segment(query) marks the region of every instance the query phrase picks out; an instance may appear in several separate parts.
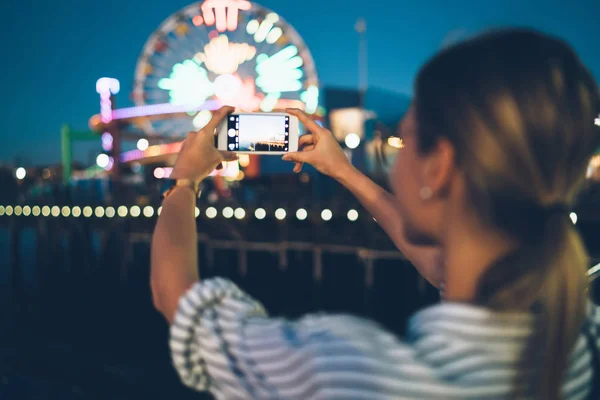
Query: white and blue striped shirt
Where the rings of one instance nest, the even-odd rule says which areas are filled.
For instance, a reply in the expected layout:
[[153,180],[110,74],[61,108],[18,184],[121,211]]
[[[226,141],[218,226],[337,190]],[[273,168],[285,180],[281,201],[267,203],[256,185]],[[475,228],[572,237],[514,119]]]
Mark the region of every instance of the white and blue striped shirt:
[[[178,311],[171,327],[170,346],[174,365],[183,383],[196,390],[209,391],[218,399],[455,399],[502,399],[512,396],[517,363],[526,340],[531,333],[532,317],[526,314],[498,313],[473,305],[445,302],[418,312],[410,319],[407,336],[403,342],[373,322],[348,315],[310,315],[296,322],[269,318],[261,305],[228,280],[217,278],[198,283],[181,298]],[[582,333],[573,351],[563,387],[564,398],[570,400],[589,398],[593,374],[591,344]],[[590,304],[589,319],[596,352],[600,349],[600,310]]]

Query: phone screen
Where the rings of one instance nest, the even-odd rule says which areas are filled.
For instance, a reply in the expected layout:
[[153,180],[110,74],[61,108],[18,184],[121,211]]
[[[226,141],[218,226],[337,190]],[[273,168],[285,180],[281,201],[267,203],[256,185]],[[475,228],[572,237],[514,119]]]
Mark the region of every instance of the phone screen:
[[227,132],[227,147],[229,151],[260,152],[277,152],[288,151],[290,126],[289,116],[285,115],[267,115],[245,114],[233,114],[228,117]]

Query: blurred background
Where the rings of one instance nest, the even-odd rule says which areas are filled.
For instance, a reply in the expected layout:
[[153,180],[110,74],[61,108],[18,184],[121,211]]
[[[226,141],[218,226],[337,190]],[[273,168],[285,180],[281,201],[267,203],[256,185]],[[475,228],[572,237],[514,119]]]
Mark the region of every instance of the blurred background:
[[[259,4],[243,0],[167,1],[154,0],[26,2],[9,0],[0,5],[0,32],[4,38],[0,71],[2,76],[0,170],[0,399],[53,399],[206,398],[182,387],[171,365],[167,345],[168,325],[152,307],[149,283],[149,239],[160,209],[161,191],[186,132],[202,128],[221,104],[231,104],[243,111],[275,111],[291,107],[301,108],[333,132],[354,164],[387,188],[387,171],[403,142],[395,136],[396,126],[411,103],[412,83],[420,66],[439,49],[491,28],[511,26],[532,27],[562,37],[572,45],[599,80],[600,56],[598,49],[600,3],[544,1],[434,1],[348,0],[264,1]],[[273,315],[294,318],[313,311],[346,312],[373,318],[400,336],[412,312],[440,300],[437,291],[416,274],[374,221],[345,189],[307,166],[298,176],[278,156],[242,156],[204,182],[197,207],[201,277],[227,276],[262,302]],[[586,187],[571,215],[591,254],[590,273],[600,270],[600,243],[596,238],[600,223],[600,149],[588,166]]]

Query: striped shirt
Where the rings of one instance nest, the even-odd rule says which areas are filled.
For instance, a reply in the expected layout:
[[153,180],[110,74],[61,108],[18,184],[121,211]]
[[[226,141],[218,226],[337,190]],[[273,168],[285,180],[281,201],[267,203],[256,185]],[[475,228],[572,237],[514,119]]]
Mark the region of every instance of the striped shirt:
[[[173,363],[181,379],[187,386],[202,391],[209,391],[218,399],[501,399],[511,397],[517,363],[526,340],[531,333],[532,316],[522,313],[496,313],[484,308],[460,303],[444,302],[418,312],[410,319],[406,338],[402,341],[373,322],[349,315],[311,315],[294,322],[283,319],[269,318],[261,305],[227,279],[213,278],[196,284],[181,298],[176,316],[171,328],[170,345]],[[573,351],[563,387],[564,399],[588,399],[593,376],[592,351],[600,352],[600,310],[590,304],[588,321],[594,344],[582,334]]]

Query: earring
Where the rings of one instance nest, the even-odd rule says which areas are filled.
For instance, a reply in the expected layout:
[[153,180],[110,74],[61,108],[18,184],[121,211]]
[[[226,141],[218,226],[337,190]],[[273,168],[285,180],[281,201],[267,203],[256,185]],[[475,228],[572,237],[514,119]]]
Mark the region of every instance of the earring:
[[425,186],[421,188],[419,192],[420,198],[423,200],[428,200],[432,197],[433,193],[432,189],[430,187],[426,186]]

